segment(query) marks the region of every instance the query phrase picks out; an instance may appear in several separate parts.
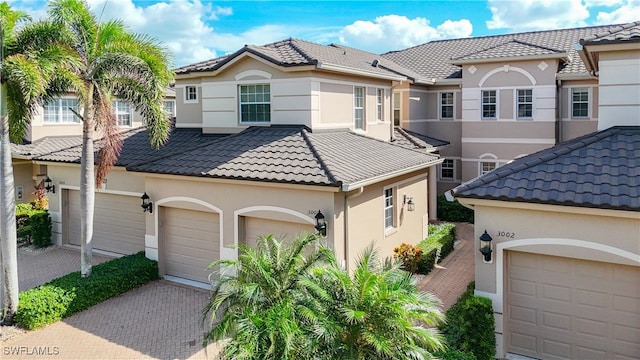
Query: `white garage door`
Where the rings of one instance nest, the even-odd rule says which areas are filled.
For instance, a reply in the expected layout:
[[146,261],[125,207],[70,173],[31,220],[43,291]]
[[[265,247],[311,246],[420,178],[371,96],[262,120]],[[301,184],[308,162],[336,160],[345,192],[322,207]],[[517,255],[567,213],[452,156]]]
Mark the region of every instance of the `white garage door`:
[[507,303],[505,315],[507,328],[505,348],[508,352],[543,359],[640,359],[640,267],[590,261],[510,251],[507,256]]
[[162,215],[163,220],[161,229],[163,233],[162,242],[164,256],[162,260],[165,275],[168,275],[204,283],[209,283],[208,277],[211,271],[206,268],[214,261],[219,259],[220,238],[219,229],[219,217],[216,213],[164,207]]
[[[120,254],[131,254],[145,250],[145,215],[140,206],[140,198],[135,196],[128,196],[100,193],[96,193],[94,219],[94,233],[92,243],[92,249],[108,251]],[[67,209],[66,213],[67,219],[66,237],[69,243],[80,246],[80,230],[81,226],[80,211],[80,192],[75,190],[65,190],[67,194]]]
[[272,234],[280,240],[285,239],[286,241],[290,241],[302,232],[311,233],[315,232],[314,226],[308,223],[299,223],[267,219],[252,217],[245,217],[245,243],[251,247],[255,247],[258,237]]

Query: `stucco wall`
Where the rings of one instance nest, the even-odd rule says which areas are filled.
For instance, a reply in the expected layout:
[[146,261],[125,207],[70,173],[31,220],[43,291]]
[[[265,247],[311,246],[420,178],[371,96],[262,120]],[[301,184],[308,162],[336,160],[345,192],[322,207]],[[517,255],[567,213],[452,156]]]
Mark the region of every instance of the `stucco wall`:
[[[34,165],[29,161],[17,159],[13,159],[13,169],[15,193],[15,198],[16,204],[23,203],[29,203],[35,199],[35,194],[34,196],[36,182],[32,179],[35,172]],[[22,191],[22,198],[19,197],[18,193],[21,187]]]
[[605,129],[617,125],[640,125],[640,49],[629,51],[601,52],[599,56],[599,87],[600,91],[599,118],[598,129]]

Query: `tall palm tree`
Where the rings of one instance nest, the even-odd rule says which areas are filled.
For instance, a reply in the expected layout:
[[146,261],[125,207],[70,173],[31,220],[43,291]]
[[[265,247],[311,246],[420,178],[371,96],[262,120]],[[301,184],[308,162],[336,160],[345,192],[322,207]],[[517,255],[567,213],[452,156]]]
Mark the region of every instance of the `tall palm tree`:
[[435,327],[445,319],[439,308],[440,301],[432,295],[418,290],[411,274],[401,269],[400,262],[379,261],[377,252],[371,244],[360,258],[352,275],[334,263],[327,267],[317,267],[310,271],[304,282],[312,298],[321,303],[326,305],[316,327],[318,338],[317,352],[318,358],[331,359],[434,359],[433,353],[444,348],[443,339]]
[[[48,14],[53,21],[62,25],[71,36],[70,47],[81,62],[81,66],[73,70],[75,79],[69,82],[69,90],[77,93],[82,107],[83,136],[80,189],[81,227],[81,273],[83,277],[90,276],[91,270],[93,226],[96,184],[100,184],[116,161],[121,149],[121,142],[112,103],[115,98],[131,103],[145,119],[149,134],[150,142],[156,149],[168,139],[170,127],[169,119],[163,109],[162,102],[165,90],[173,78],[168,51],[154,39],[146,35],[134,34],[127,29],[121,21],[101,21],[90,10],[87,3],[82,0],[55,0],[49,3]],[[97,163],[97,172],[94,166],[94,133],[96,129],[102,133],[102,144]]]
[[[3,323],[12,323],[18,304],[18,288],[14,183],[10,142],[20,142],[23,138],[31,116],[41,101],[55,92],[62,83],[58,81],[60,75],[66,72],[58,66],[64,63],[67,68],[76,63],[73,58],[68,57],[65,50],[58,41],[62,34],[60,27],[46,21],[31,23],[26,13],[13,9],[4,1],[0,6],[0,58],[2,63],[0,95],[0,213],[0,234],[1,250],[4,317]],[[24,24],[18,29],[19,22]]]
[[218,260],[210,265],[219,269],[220,278],[214,285],[211,298],[204,310],[203,320],[210,319],[210,323],[215,324],[205,338],[205,344],[210,341],[217,341],[230,337],[222,352],[222,358],[227,359],[300,359],[313,358],[313,343],[309,325],[315,322],[319,310],[313,307],[313,302],[307,301],[307,292],[300,282],[303,275],[311,268],[331,258],[332,254],[327,248],[321,247],[313,251],[306,250],[315,244],[317,240],[315,235],[301,236],[293,240],[290,246],[285,246],[283,242],[270,235],[259,239],[256,249],[240,244],[238,260]]

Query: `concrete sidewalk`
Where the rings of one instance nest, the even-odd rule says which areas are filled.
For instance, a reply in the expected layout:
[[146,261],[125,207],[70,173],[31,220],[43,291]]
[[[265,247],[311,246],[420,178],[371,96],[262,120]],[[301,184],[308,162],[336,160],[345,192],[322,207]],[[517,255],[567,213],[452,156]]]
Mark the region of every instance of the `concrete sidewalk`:
[[450,253],[441,264],[436,264],[436,267],[419,283],[419,288],[424,291],[434,294],[442,301],[443,305],[442,311],[446,311],[466,289],[469,283],[475,279],[474,248],[474,229],[472,224],[464,223],[456,223],[456,229],[458,242],[453,252]]

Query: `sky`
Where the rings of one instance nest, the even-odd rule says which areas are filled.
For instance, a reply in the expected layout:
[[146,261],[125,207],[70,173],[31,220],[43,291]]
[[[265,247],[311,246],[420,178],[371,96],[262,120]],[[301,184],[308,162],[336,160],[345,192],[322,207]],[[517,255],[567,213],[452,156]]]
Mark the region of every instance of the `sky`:
[[[180,66],[232,53],[247,44],[260,45],[292,37],[324,44],[337,43],[376,53],[402,49],[434,40],[465,37],[472,37],[528,31],[624,23],[640,20],[640,0],[529,0],[415,1],[267,1],[147,0],[87,0],[96,15],[104,19],[120,19],[134,32],[151,35],[164,44],[173,55],[173,66]],[[27,11],[35,19],[46,17],[47,3],[42,0],[9,0],[12,7]]]

